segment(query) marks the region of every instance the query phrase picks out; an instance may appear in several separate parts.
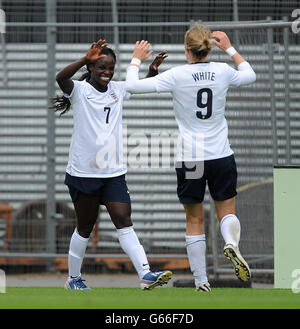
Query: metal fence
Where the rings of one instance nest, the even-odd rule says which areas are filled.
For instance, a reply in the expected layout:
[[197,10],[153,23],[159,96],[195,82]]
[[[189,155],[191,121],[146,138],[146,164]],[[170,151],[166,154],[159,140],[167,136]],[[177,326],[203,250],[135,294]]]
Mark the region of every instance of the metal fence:
[[[160,71],[185,63],[183,36],[191,21],[177,22],[122,22],[118,20],[98,23],[70,22],[58,22],[57,9],[54,1],[42,2],[45,21],[7,22],[5,34],[1,34],[0,75],[0,197],[1,206],[0,239],[0,266],[34,264],[52,269],[66,269],[66,255],[70,238],[75,224],[75,215],[67,190],[63,182],[72,128],[72,113],[60,118],[49,109],[49,99],[60,92],[55,82],[55,75],[62,67],[83,56],[96,37],[105,37],[117,53],[118,61],[115,79],[123,80],[134,45],[128,41],[128,35],[137,40],[145,37],[145,29],[156,53],[164,49],[168,50],[169,56]],[[257,75],[257,80],[253,85],[229,89],[226,114],[228,120],[231,144],[236,156],[239,176],[239,192],[237,200],[238,215],[242,224],[242,233],[240,247],[255,272],[270,273],[273,268],[273,166],[279,164],[298,164],[300,155],[298,102],[300,77],[299,35],[292,32],[290,21],[272,21],[267,19],[263,21],[238,23],[228,22],[205,23],[213,30],[223,30],[227,32],[240,52],[252,65]],[[165,267],[188,268],[185,249],[185,215],[176,195],[176,176],[172,166],[167,167],[160,164],[155,169],[147,162],[152,143],[161,145],[178,131],[172,110],[171,94],[135,95],[124,103],[124,123],[126,127],[129,153],[134,149],[133,136],[142,136],[146,142],[140,149],[144,157],[140,163],[132,163],[128,167],[127,180],[132,200],[132,217],[137,233],[151,260]],[[119,246],[115,230],[103,207],[88,248],[87,257],[93,263],[113,269],[125,269],[127,260]],[[229,271],[222,255],[223,245],[211,200],[206,193],[205,203],[208,261],[209,271],[215,275]],[[209,59],[213,61],[222,61],[232,64],[226,54],[215,48]],[[144,63],[141,68],[141,76],[146,74],[147,67]],[[109,2],[112,6],[123,2]],[[167,39],[168,30],[172,37]]]

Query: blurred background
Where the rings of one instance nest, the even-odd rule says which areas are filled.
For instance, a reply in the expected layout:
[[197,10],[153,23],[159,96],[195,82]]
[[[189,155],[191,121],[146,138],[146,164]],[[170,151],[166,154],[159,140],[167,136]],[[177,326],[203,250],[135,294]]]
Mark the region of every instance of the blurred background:
[[[169,55],[159,69],[160,72],[185,63],[183,40],[185,32],[193,22],[200,21],[214,30],[223,30],[228,34],[234,46],[252,65],[258,77],[254,84],[229,90],[226,109],[231,145],[235,153],[239,176],[238,183],[237,211],[242,225],[240,248],[253,271],[253,280],[273,282],[273,166],[278,165],[298,165],[300,160],[299,115],[300,58],[299,33],[294,33],[290,27],[295,19],[291,14],[299,5],[298,1],[277,0],[173,1],[136,1],[109,0],[105,1],[17,0],[0,1],[2,24],[0,28],[0,267],[8,273],[23,273],[67,271],[67,255],[70,238],[76,222],[75,215],[67,188],[63,183],[72,129],[72,112],[60,117],[50,109],[50,98],[61,94],[55,81],[55,74],[68,64],[84,56],[93,41],[105,38],[118,55],[114,80],[123,80],[136,40],[146,39],[152,43],[154,55],[165,49]],[[171,155],[170,165],[166,166],[163,160],[164,146],[177,131],[177,126],[173,115],[171,93],[136,95],[124,102],[124,123],[128,140],[133,136],[147,136],[141,143],[128,145],[128,154],[138,146],[140,151],[140,161],[134,166],[128,166],[127,181],[132,201],[132,217],[135,228],[152,264],[161,269],[172,269],[180,273],[190,273],[185,250],[185,216],[176,194],[176,177]],[[96,273],[111,272],[122,273],[134,271],[129,260],[120,248],[115,230],[103,206],[91,237],[84,265],[84,272]],[[223,274],[232,274],[232,267],[226,263],[222,252],[223,244],[211,199],[206,192],[205,203],[208,269],[210,277],[217,278]],[[210,55],[210,61],[221,61],[233,66],[229,56],[215,48]],[[151,148],[154,143],[158,147],[156,167],[150,166]],[[141,66],[140,76],[145,76],[150,60]]]

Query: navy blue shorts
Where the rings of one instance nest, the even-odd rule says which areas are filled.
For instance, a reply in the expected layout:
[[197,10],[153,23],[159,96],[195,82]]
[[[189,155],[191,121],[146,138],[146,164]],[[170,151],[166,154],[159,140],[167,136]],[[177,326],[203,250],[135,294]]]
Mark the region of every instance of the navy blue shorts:
[[131,203],[130,196],[127,186],[125,178],[125,174],[116,177],[106,178],[98,178],[82,177],[72,176],[67,173],[66,174],[64,183],[68,186],[70,195],[73,202],[77,200],[79,192],[90,195],[99,199],[99,204],[104,204],[107,202],[118,202]]
[[186,179],[186,172],[191,172],[196,169],[190,169],[185,167],[184,163],[180,163],[181,167],[176,168],[177,178],[177,192],[180,202],[184,204],[194,204],[203,202],[205,193],[206,183],[208,184],[210,194],[215,201],[223,201],[231,198],[237,195],[236,187],[237,185],[237,170],[234,155],[231,156],[213,160],[208,160],[204,161],[203,176],[196,179]]

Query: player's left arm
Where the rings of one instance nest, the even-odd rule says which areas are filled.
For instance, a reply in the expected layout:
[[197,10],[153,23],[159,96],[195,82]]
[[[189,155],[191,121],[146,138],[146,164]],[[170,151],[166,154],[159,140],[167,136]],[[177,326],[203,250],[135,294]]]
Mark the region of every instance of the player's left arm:
[[[231,56],[231,57],[237,67],[242,63],[247,61],[233,48],[229,38],[225,32],[219,31],[215,31],[213,32],[212,32],[211,36],[214,40],[214,43],[222,50],[232,55]],[[229,52],[232,51],[232,53]]]
[[239,72],[238,76],[239,76],[238,80],[236,84],[239,85],[251,83],[255,81],[256,79],[256,75],[253,69],[249,63],[232,47],[230,40],[226,33],[221,31],[214,31],[211,35],[214,40],[215,44],[222,50],[229,54],[231,57],[236,67]]
[[157,75],[158,73],[158,68],[162,63],[165,59],[166,58],[168,57],[167,53],[168,52],[164,50],[156,56],[156,57],[150,65],[149,68],[148,72],[146,76],[146,78],[152,77]]

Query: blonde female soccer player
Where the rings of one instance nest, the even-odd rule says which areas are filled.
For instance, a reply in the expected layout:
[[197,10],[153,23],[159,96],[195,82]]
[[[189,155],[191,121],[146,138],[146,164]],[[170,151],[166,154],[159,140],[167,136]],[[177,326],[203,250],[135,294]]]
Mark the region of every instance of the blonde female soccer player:
[[[132,61],[127,71],[126,86],[127,91],[136,93],[155,92],[172,92],[174,111],[179,130],[179,140],[177,150],[177,192],[186,214],[186,246],[190,267],[195,279],[196,291],[211,291],[207,276],[205,256],[206,250],[205,234],[203,226],[203,202],[206,184],[214,201],[222,235],[225,241],[224,254],[232,263],[237,277],[243,281],[248,281],[251,277],[249,266],[241,255],[238,247],[240,236],[240,221],[236,215],[235,198],[236,194],[237,174],[236,165],[233,152],[228,141],[228,128],[225,116],[226,94],[230,85],[237,86],[251,83],[255,81],[256,77],[255,73],[248,62],[233,48],[227,35],[220,31],[211,32],[206,26],[195,24],[186,32],[184,41],[187,64],[170,69],[152,78],[139,80],[138,74],[140,63],[148,58],[153,53],[149,49],[150,44],[143,40],[136,43]],[[237,69],[233,69],[226,63],[208,61],[208,56],[214,43],[230,55]]]
[[[125,89],[125,82],[118,82],[112,81],[116,62],[116,56],[112,49],[108,48],[104,39],[94,42],[85,56],[77,61],[68,65],[56,75],[56,80],[64,94],[64,98],[60,97],[56,99],[56,108],[64,113],[70,108],[73,113],[74,122],[73,133],[69,153],[69,159],[66,171],[65,183],[68,187],[74,206],[77,218],[77,225],[71,238],[68,256],[69,276],[65,285],[65,289],[84,290],[90,289],[83,281],[81,275],[81,267],[90,235],[98,216],[100,203],[105,206],[117,231],[119,241],[122,248],[131,260],[138,274],[142,290],[151,289],[159,285],[166,284],[171,278],[171,271],[151,272],[149,264],[144,249],[135,233],[131,217],[131,202],[125,178],[127,170],[126,165],[122,160],[122,116],[123,100],[130,96]],[[149,67],[149,76],[157,74],[157,68],[164,59],[164,55],[160,54]],[[72,80],[72,76],[83,66],[87,66],[88,73],[83,81]]]

